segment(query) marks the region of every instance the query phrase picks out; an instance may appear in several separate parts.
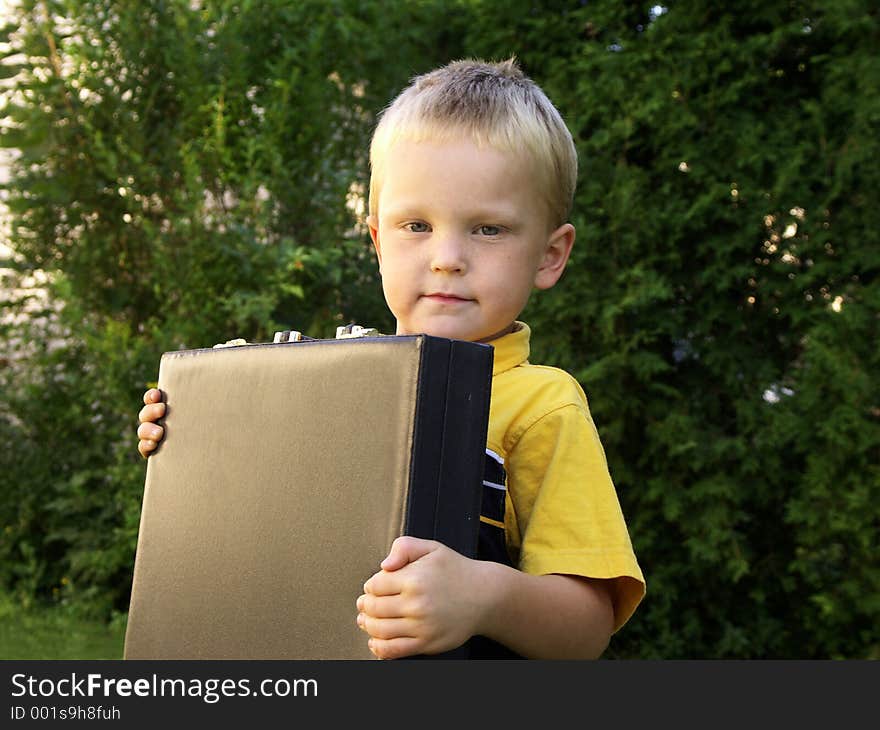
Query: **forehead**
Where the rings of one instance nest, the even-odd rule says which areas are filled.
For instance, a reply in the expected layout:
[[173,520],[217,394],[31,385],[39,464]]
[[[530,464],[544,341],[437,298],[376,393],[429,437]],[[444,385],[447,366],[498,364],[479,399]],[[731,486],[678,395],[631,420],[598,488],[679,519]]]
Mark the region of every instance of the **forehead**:
[[464,207],[469,204],[479,206],[492,205],[522,207],[528,201],[539,197],[529,157],[464,139],[441,141],[400,139],[388,149],[385,159],[380,195],[380,209],[418,204],[424,205]]

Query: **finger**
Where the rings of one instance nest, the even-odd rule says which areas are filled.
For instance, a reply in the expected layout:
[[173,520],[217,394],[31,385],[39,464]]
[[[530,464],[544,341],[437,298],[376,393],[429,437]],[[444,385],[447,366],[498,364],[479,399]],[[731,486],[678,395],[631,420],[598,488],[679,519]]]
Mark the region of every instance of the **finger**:
[[164,428],[153,423],[146,422],[140,424],[136,432],[139,439],[157,442],[164,436]]
[[360,597],[357,602],[358,611],[373,618],[400,618],[405,616],[404,603],[403,597],[399,594],[386,596],[378,596],[366,594]]
[[387,557],[381,562],[380,566],[383,570],[390,571],[397,570],[410,563],[437,549],[440,544],[436,542],[409,536],[397,537],[392,544],[391,549]]
[[392,572],[379,571],[366,581],[363,587],[364,594],[370,594],[374,596],[388,596],[400,594],[402,586],[400,578]]
[[416,639],[407,637],[388,639],[372,638],[367,642],[371,652],[380,659],[398,659],[407,656],[420,653],[421,649],[421,642]]
[[364,614],[359,614],[357,620],[358,626],[372,637],[385,640],[389,640],[397,638],[414,638],[411,623],[408,619],[401,618],[381,619],[368,616]]
[[154,422],[165,416],[166,406],[164,403],[155,403],[146,405],[139,411],[138,418],[140,423],[149,422]]
[[144,404],[158,403],[162,401],[162,393],[159,389],[155,388],[151,388],[144,393],[143,400]]
[[142,457],[147,457],[151,452],[155,450],[158,445],[156,441],[141,439],[138,444],[138,450]]

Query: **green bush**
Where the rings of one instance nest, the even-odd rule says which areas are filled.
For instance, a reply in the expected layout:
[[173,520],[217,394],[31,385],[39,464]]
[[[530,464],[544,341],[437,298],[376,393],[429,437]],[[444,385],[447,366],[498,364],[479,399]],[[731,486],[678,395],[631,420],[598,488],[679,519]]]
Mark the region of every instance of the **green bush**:
[[[79,602],[101,616],[127,608],[144,470],[136,449],[136,416],[143,391],[155,380],[162,351],[205,346],[236,337],[265,342],[275,330],[292,327],[321,336],[353,317],[387,330],[390,326],[368,237],[350,203],[368,179],[367,149],[376,111],[406,82],[410,68],[442,62],[462,28],[454,21],[441,23],[443,3],[419,3],[384,22],[384,3],[312,0],[297,3],[165,2],[122,3],[67,0],[47,3],[23,2],[17,17],[3,33],[8,58],[18,59],[15,93],[7,93],[0,143],[17,151],[12,180],[2,188],[15,255],[7,262],[2,319],[8,346],[0,376],[0,434],[15,447],[0,456],[0,583],[22,595]],[[16,295],[15,288],[35,270],[49,272],[50,303]],[[445,29],[429,40],[411,31],[432,25]],[[387,32],[393,35],[395,64],[387,66]],[[36,303],[45,310],[19,317]]]
[[582,168],[575,210],[578,233],[573,259],[559,287],[534,299],[526,317],[535,327],[538,354],[573,371],[586,387],[649,588],[645,603],[613,642],[609,655],[651,658],[878,657],[879,648],[880,571],[874,550],[880,500],[880,352],[878,348],[880,212],[874,202],[880,179],[880,103],[878,99],[880,22],[870,3],[834,2],[817,9],[785,2],[737,4],[736,9],[686,1],[657,5],[615,2],[557,3],[555,12],[535,14],[524,1],[501,8],[487,3],[474,31],[478,53],[497,55],[518,51],[526,68],[558,103],[576,138]]

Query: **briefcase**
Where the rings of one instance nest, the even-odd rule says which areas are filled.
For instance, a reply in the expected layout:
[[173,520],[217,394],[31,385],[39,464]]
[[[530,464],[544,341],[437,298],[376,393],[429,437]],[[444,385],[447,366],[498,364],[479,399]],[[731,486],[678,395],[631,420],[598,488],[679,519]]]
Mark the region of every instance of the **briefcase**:
[[[305,339],[258,344],[232,342],[223,347],[167,352],[161,357],[158,385],[166,396],[165,437],[147,465],[124,652],[125,659],[371,659],[366,634],[357,627],[355,601],[398,535],[435,539],[471,558],[476,554],[491,381],[493,349],[487,345],[429,336],[350,336],[347,330],[333,339]],[[468,644],[437,657],[467,658]]]

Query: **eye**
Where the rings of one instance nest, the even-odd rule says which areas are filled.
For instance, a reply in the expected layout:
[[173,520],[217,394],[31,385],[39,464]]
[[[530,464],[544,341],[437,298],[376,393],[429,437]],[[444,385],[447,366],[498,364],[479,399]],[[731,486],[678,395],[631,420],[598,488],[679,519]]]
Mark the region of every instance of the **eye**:
[[489,237],[493,237],[497,236],[501,234],[501,229],[499,226],[489,225],[482,225],[477,229],[480,235]]
[[409,232],[414,233],[422,233],[430,231],[428,224],[420,221],[415,221],[404,224],[403,228]]

